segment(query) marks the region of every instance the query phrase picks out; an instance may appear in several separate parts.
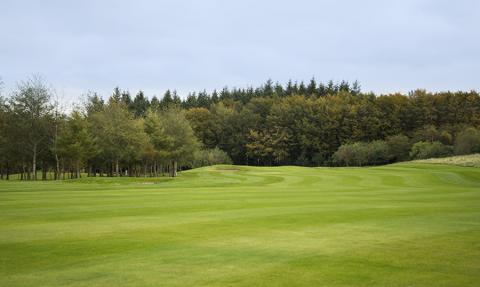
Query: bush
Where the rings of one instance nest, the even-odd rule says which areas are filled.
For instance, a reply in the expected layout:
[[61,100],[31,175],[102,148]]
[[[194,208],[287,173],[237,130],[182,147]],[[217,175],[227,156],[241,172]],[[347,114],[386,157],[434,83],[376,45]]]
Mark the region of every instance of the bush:
[[232,161],[228,154],[222,150],[218,148],[213,148],[215,149],[205,149],[197,151],[194,156],[194,159],[192,163],[192,167],[194,168],[198,167],[214,165],[219,164],[232,164]]
[[459,133],[455,141],[454,151],[456,155],[462,155],[476,153],[480,153],[480,133],[477,129],[473,128],[467,128]]
[[388,137],[386,141],[388,146],[389,154],[390,159],[393,161],[403,161],[408,160],[409,156],[409,153],[411,149],[412,145],[409,138],[407,136],[403,135],[397,135],[389,137]]
[[368,143],[358,142],[351,144],[344,144],[334,153],[333,157],[333,161],[335,165],[355,166],[376,165],[385,164],[389,162],[391,158],[389,155],[389,151],[388,146],[386,142],[378,140]]
[[424,159],[440,157],[445,157],[451,155],[454,149],[450,146],[445,145],[438,141],[430,142],[421,141],[414,144],[410,152],[410,157],[413,159]]
[[345,144],[339,147],[339,148],[333,155],[333,161],[335,165],[354,166],[361,166],[365,164],[367,160],[366,151],[366,143],[357,142],[352,144]]
[[447,131],[443,131],[440,133],[439,140],[440,142],[446,145],[452,145],[453,141],[452,140],[452,135]]
[[377,140],[369,143],[366,145],[367,159],[367,164],[370,165],[377,165],[386,164],[390,162],[391,158],[389,154],[389,150],[388,146],[386,142],[381,140]]

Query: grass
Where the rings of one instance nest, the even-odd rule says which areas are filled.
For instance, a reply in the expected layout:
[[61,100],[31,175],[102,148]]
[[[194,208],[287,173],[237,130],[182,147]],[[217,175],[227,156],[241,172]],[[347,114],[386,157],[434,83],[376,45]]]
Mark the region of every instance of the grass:
[[60,182],[0,182],[0,286],[478,286],[480,279],[480,169],[442,165],[410,163],[370,168],[311,168],[289,167],[264,168],[217,166],[183,172],[178,179],[87,178]]
[[480,167],[480,154],[473,154],[471,155],[467,155],[457,156],[442,158],[435,158],[415,161],[415,162],[420,163],[442,164],[461,166],[470,167]]

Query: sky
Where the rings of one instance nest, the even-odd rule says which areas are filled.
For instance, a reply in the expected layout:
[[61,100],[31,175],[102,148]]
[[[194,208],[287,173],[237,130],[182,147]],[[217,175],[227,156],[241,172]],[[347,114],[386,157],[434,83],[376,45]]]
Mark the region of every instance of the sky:
[[40,75],[63,97],[74,100],[89,91],[95,91],[106,97],[117,86],[134,94],[141,89],[149,96],[161,95],[168,89],[176,89],[182,97],[191,91],[219,89],[225,86],[232,87],[258,86],[268,79],[285,84],[289,79],[309,81],[313,76],[318,81],[336,80],[360,81],[363,91],[373,91],[377,93],[406,92],[419,88],[434,91],[480,89],[480,1],[474,0],[361,0],[291,0],[243,0],[239,1],[203,0],[153,0],[117,1],[109,0],[59,1],[49,0],[0,0],[0,76],[4,83],[4,93],[13,90],[18,82],[34,74]]

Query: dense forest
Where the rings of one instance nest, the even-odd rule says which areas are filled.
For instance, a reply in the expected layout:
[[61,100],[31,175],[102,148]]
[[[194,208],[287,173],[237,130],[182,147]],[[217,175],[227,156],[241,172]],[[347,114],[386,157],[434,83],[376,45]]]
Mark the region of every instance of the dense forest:
[[0,177],[7,180],[14,174],[24,180],[77,178],[84,174],[91,176],[176,176],[177,170],[221,163],[249,165],[352,166],[377,165],[407,160],[480,152],[480,95],[477,91],[431,93],[424,90],[417,90],[407,94],[376,95],[362,92],[358,83],[339,82],[318,83],[313,79],[306,84],[289,81],[285,86],[269,81],[257,88],[224,88],[218,91],[192,93],[183,99],[174,91],[166,91],[163,97],[150,99],[141,91],[133,95],[118,88],[106,99],[91,92],[83,104],[62,110],[51,89],[40,77],[33,77],[18,84],[14,91],[0,95]]

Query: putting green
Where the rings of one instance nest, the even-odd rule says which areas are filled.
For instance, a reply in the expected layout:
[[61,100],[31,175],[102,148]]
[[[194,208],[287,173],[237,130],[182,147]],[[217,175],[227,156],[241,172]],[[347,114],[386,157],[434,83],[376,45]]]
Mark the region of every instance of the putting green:
[[285,167],[265,168],[218,166],[182,172],[177,179],[88,178],[62,182],[0,182],[0,286],[437,286],[480,286],[480,169],[464,167],[410,163],[371,168],[315,168]]

